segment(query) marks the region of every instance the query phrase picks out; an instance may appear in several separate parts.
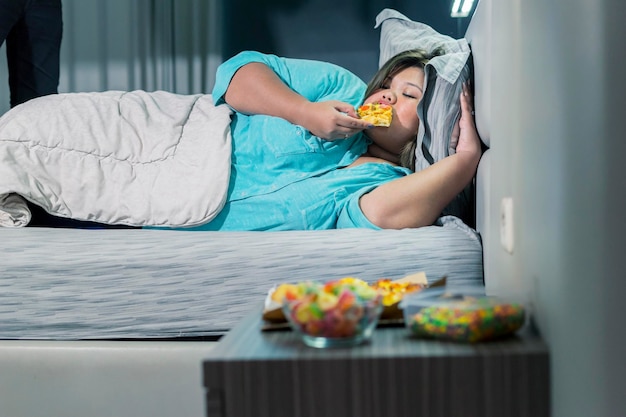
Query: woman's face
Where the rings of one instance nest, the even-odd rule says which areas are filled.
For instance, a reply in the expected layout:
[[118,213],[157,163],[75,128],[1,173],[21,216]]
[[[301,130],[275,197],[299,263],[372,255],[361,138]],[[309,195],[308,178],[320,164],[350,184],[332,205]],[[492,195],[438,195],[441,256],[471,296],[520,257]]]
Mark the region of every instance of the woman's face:
[[423,96],[424,72],[422,68],[410,67],[399,72],[392,78],[386,80],[381,88],[365,99],[365,103],[384,103],[392,105],[393,109],[392,124],[388,127],[375,127],[366,131],[367,136],[377,145],[385,150],[394,154],[399,154],[406,144],[416,137],[419,124],[419,119],[417,115],[417,105]]

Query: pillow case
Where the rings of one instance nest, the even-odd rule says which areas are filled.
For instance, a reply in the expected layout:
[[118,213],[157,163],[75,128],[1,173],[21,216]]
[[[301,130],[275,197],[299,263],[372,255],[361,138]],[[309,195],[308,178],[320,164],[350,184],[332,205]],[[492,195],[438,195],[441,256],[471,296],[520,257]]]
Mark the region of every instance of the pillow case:
[[[443,54],[433,57],[425,67],[424,95],[417,107],[417,112],[420,119],[415,156],[415,171],[419,171],[454,153],[456,144],[452,139],[453,128],[460,117],[460,96],[463,84],[472,78],[473,68],[469,43],[464,39],[456,39],[439,33],[426,24],[413,21],[394,9],[384,9],[377,15],[375,28],[381,28],[380,44],[379,67],[396,54],[410,49],[421,49],[431,53],[438,49],[442,50]],[[442,215],[456,215],[470,225],[473,221],[473,186],[469,184],[444,210]]]

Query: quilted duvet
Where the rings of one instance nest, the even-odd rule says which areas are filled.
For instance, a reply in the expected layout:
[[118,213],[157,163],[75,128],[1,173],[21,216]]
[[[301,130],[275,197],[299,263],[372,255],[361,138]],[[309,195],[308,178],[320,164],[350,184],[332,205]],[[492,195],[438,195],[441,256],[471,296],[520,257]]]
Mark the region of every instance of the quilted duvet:
[[17,227],[27,225],[31,218],[24,199],[35,203],[54,215],[111,224],[169,226],[177,227],[192,226],[210,221],[221,209],[225,203],[230,173],[231,150],[230,121],[231,110],[225,105],[215,106],[211,95],[178,95],[161,91],[154,92],[138,91],[129,92],[109,91],[105,92],[61,94],[37,98],[14,108],[0,117],[0,226]]

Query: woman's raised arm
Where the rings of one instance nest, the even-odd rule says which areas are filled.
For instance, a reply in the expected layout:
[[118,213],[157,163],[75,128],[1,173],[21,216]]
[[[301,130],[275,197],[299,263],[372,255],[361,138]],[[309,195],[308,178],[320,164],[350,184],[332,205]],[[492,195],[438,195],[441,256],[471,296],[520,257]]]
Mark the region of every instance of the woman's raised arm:
[[368,127],[368,123],[356,118],[355,108],[347,103],[335,100],[320,102],[312,102],[296,92],[283,82],[273,70],[265,64],[257,62],[252,62],[241,67],[232,78],[224,96],[225,101],[237,111],[246,114],[263,114],[282,118],[294,124],[302,126],[316,136],[329,140],[342,139]]
[[252,62],[241,67],[233,76],[224,96],[225,101],[237,111],[246,114],[264,114],[283,118],[293,123],[299,120],[301,114],[309,103],[307,99],[294,91],[285,84],[271,68],[262,63]]
[[360,202],[361,209],[366,217],[373,223],[382,228],[396,229],[403,228],[412,228],[432,225],[442,211],[465,187],[474,177],[481,155],[481,146],[471,112],[470,97],[469,90],[465,86],[461,98],[461,117],[459,122],[460,132],[456,153],[437,162],[426,169],[384,184],[361,197]]

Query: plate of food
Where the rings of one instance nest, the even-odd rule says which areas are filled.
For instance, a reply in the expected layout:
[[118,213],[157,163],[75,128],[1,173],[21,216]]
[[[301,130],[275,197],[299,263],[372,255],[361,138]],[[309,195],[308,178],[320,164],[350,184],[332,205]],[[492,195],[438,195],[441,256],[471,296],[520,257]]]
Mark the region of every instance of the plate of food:
[[[430,287],[445,285],[445,277],[438,280],[429,286],[425,273],[419,272],[399,279],[381,278],[369,283],[355,277],[344,277],[334,281],[343,284],[356,283],[368,286],[381,294],[383,307],[378,326],[397,324],[401,325],[404,323],[403,314],[398,305],[404,296]],[[282,283],[271,288],[266,297],[263,310],[264,330],[276,330],[289,328],[283,309],[284,301],[294,297],[298,290],[298,283]]]

